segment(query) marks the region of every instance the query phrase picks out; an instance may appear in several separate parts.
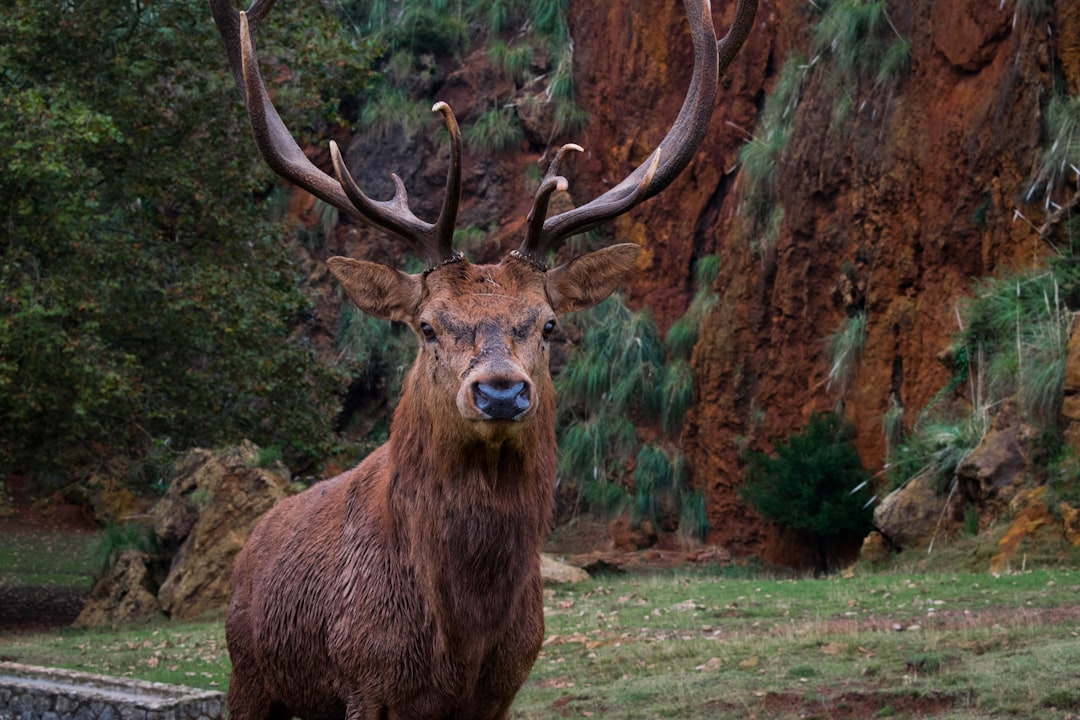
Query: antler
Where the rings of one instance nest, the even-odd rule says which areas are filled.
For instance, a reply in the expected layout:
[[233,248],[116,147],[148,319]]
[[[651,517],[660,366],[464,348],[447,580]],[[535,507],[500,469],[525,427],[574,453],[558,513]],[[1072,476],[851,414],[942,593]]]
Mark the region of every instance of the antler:
[[735,20],[723,39],[717,40],[712,19],[710,0],[685,0],[691,31],[694,53],[694,66],[689,90],[675,122],[667,134],[650,156],[619,184],[583,206],[545,219],[551,194],[557,189],[566,189],[567,180],[557,173],[567,150],[582,150],[578,145],[564,145],[557,154],[537,191],[529,219],[526,239],[515,253],[543,266],[546,254],[555,249],[568,237],[591,229],[626,212],[639,203],[655,195],[667,187],[690,162],[704,138],[715,102],[719,79],[748,36],[756,14],[757,0],[739,0],[735,12]]
[[429,268],[461,259],[452,243],[461,190],[461,132],[455,117],[447,103],[436,103],[432,111],[442,113],[451,139],[451,156],[442,208],[437,223],[431,224],[420,219],[410,210],[404,184],[396,174],[391,175],[396,188],[394,197],[387,201],[372,200],[359,188],[346,167],[336,143],[331,142],[330,146],[336,179],[316,167],[302,152],[270,100],[262,80],[252,38],[258,25],[268,14],[276,0],[254,0],[246,12],[237,12],[227,0],[210,0],[212,14],[225,43],[231,68],[245,99],[257,147],[270,167],[278,174],[352,217],[361,218],[404,239]]

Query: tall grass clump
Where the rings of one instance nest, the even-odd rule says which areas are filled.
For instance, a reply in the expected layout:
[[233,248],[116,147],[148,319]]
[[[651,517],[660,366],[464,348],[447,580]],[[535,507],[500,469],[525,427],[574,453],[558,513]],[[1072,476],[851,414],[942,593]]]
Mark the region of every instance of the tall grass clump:
[[977,284],[975,295],[963,310],[968,323],[957,340],[970,357],[985,357],[986,386],[992,402],[998,402],[1015,394],[1030,421],[1048,430],[1056,428],[1063,398],[1066,351],[1072,314],[1065,305],[1057,276],[1049,271],[1038,271],[985,280]]
[[1051,97],[1046,109],[1046,132],[1051,144],[1042,150],[1035,176],[1026,197],[1029,202],[1041,191],[1044,196],[1044,206],[1050,210],[1053,197],[1071,181],[1075,185],[1080,185],[1080,96],[1067,96],[1056,94]]
[[661,396],[659,389],[665,365],[664,346],[654,320],[647,310],[635,312],[626,306],[621,296],[615,294],[586,313],[577,321],[585,328],[580,347],[555,382],[563,404],[584,409],[606,406],[614,413],[634,415],[646,420],[655,419],[660,412]]
[[465,140],[472,146],[489,151],[500,151],[516,146],[524,139],[524,132],[514,106],[501,106],[492,108],[480,114],[475,121],[464,129]]
[[352,362],[354,383],[360,385],[370,392],[381,391],[392,408],[399,396],[403,378],[415,355],[415,342],[412,334],[404,324],[373,318],[347,302],[343,304],[339,320],[337,344],[342,357]]
[[[892,483],[896,487],[923,473],[930,472],[938,490],[943,492],[949,487],[958,465],[990,429],[995,411],[1007,401],[1014,399],[1025,420],[1041,428],[1046,439],[1060,437],[1068,338],[1073,315],[1064,300],[1057,273],[1051,270],[1038,270],[981,280],[975,284],[973,296],[961,307],[962,328],[953,342],[954,376],[925,409],[910,433],[890,457]],[[962,416],[938,410],[937,403],[955,391],[964,392],[971,410]]]
[[743,191],[743,213],[758,230],[764,228],[777,200],[778,182],[778,167],[783,154],[793,125],[803,83],[810,67],[800,55],[792,55],[785,61],[775,85],[765,100],[765,104],[753,134],[741,150],[739,156],[742,180],[745,184]]
[[720,257],[716,254],[702,256],[695,262],[693,272],[696,291],[687,312],[673,323],[666,336],[665,341],[669,357],[674,361],[689,360],[693,349],[699,339],[701,323],[718,301],[718,297],[712,287],[720,271]]
[[627,480],[630,464],[640,445],[635,422],[649,422],[659,414],[661,400],[659,388],[664,368],[664,349],[657,329],[648,311],[632,312],[617,293],[597,306],[578,315],[574,322],[582,331],[582,338],[555,381],[562,411],[558,431],[560,454],[560,477],[577,495],[575,507],[610,516],[623,512],[630,498]]
[[94,560],[101,576],[106,575],[123,553],[128,550],[134,550],[152,555],[158,551],[152,527],[144,524],[131,522],[121,524],[109,523],[94,545]]
[[828,385],[830,389],[836,388],[841,398],[845,396],[855,378],[865,345],[867,333],[867,318],[865,310],[860,310],[846,318],[841,329],[827,338],[826,342],[829,359]]
[[813,29],[814,49],[819,56],[827,55],[831,60],[837,82],[858,80],[865,77],[873,77],[876,83],[883,84],[897,77],[906,70],[910,51],[909,41],[898,33],[888,17],[885,0],[835,0],[828,4],[822,17]]
[[692,543],[702,541],[710,528],[703,495],[689,487],[686,460],[681,452],[658,443],[651,443],[642,446],[636,457],[633,475],[634,491],[632,509],[634,519],[638,522],[649,520],[658,529],[670,532],[677,530],[685,542]]
[[[416,128],[414,109],[403,104],[407,101],[425,109],[431,106],[431,97],[420,98],[438,71],[433,58],[458,57],[485,46],[492,63],[514,86],[509,95],[497,99],[501,107],[482,114],[466,132],[466,140],[489,153],[515,146],[523,134],[510,108],[518,103],[536,99],[553,105],[554,135],[576,130],[586,123],[589,117],[574,101],[571,73],[572,44],[566,23],[568,0],[458,0],[436,0],[426,3],[411,3],[404,0],[350,0],[337,6],[345,24],[354,29],[357,42],[362,38],[383,51],[377,65],[380,84],[357,103],[363,108],[362,123],[384,137],[398,124]],[[537,57],[549,57],[550,70],[536,78],[529,77],[532,64]],[[518,92],[536,79],[546,82],[546,93]],[[429,68],[427,82],[418,82],[417,67]]]

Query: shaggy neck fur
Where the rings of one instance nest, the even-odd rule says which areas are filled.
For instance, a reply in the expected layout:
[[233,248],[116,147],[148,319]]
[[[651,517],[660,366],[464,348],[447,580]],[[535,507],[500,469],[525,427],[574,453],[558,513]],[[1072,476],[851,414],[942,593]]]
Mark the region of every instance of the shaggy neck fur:
[[423,399],[416,367],[410,373],[392,424],[389,446],[390,466],[397,469],[389,491],[389,516],[404,544],[419,583],[427,589],[434,618],[450,645],[497,634],[532,578],[539,583],[538,555],[552,518],[556,459],[554,428],[555,402],[550,377],[537,378],[538,411],[517,430],[488,441],[456,417],[448,420],[446,413],[457,413],[450,406]]

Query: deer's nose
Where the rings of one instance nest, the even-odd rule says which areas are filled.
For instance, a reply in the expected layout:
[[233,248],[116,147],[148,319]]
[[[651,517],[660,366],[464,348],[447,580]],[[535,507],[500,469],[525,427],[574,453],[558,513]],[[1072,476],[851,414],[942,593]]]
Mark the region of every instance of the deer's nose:
[[530,389],[529,384],[523,381],[501,380],[493,380],[489,382],[477,382],[473,383],[472,391],[476,407],[483,413],[493,419],[514,419],[527,410],[531,406]]

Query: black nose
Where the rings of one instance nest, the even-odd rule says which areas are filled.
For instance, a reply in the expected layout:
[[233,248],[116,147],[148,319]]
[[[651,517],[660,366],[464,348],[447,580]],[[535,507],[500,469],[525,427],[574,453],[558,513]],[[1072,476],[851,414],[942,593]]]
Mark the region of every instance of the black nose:
[[473,390],[474,400],[477,408],[492,419],[514,419],[529,408],[531,403],[529,386],[526,382],[495,381],[491,383],[477,382],[473,384]]

